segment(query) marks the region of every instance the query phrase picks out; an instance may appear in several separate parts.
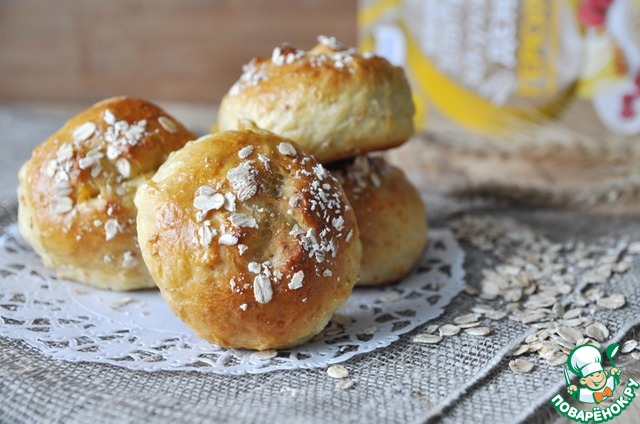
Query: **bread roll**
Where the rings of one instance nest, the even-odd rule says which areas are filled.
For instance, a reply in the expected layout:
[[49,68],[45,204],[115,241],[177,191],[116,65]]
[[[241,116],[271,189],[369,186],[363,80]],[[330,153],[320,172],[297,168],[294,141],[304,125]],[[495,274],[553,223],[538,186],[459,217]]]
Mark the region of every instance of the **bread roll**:
[[243,74],[223,99],[219,108],[218,125],[221,130],[235,129],[239,119],[246,118],[253,120],[261,127],[280,135],[294,140],[319,161],[325,163],[351,157],[360,153],[390,148],[402,144],[414,133],[413,118],[414,110],[410,88],[403,69],[392,65],[386,59],[372,54],[359,54],[353,49],[346,49],[333,38],[319,37],[320,44],[308,52],[286,45],[275,49],[270,59],[255,58],[243,67]]
[[151,177],[171,152],[181,147],[196,136],[160,108],[146,101],[127,97],[116,97],[98,103],[69,120],[62,128],[34,150],[32,156],[22,167],[19,173],[19,224],[21,233],[41,257],[45,265],[55,269],[59,277],[75,280],[95,287],[116,290],[129,290],[154,287],[154,283],[147,271],[139,252],[136,234],[136,211],[132,200],[138,186]]
[[143,257],[163,296],[175,314],[205,339],[223,346],[258,350],[284,348],[304,343],[324,328],[334,311],[345,302],[357,280],[361,257],[361,249],[355,217],[340,185],[323,167],[292,142],[244,123],[239,131],[229,131],[203,137],[173,154],[152,179],[141,187],[134,200],[138,208],[138,231]]
[[363,250],[361,274],[357,285],[377,285],[396,282],[406,275],[417,263],[421,257],[427,242],[427,223],[425,206],[419,194],[401,170],[387,163],[383,158],[374,156],[360,156],[351,162],[336,164],[331,168],[331,172],[341,183],[354,210],[360,231],[360,238]]

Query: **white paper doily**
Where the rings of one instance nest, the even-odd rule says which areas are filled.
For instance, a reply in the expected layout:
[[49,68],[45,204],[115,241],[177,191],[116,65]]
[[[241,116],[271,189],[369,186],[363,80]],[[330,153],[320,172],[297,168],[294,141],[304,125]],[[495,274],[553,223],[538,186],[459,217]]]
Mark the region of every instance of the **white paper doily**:
[[354,356],[388,346],[403,334],[439,316],[447,305],[462,289],[464,281],[464,254],[450,230],[431,230],[429,248],[412,274],[396,285],[379,288],[356,288],[347,302],[337,313],[352,319],[349,324],[342,318],[331,322],[322,336],[315,341],[293,349],[279,351],[276,357],[264,360],[257,359],[253,351],[222,348],[200,339],[170,311],[158,291],[121,293],[98,290],[76,283],[58,280],[53,271],[44,267],[36,254],[21,238],[16,224],[11,224],[0,237],[0,336],[22,340],[42,351],[46,355],[60,360],[106,363],[137,370],[153,371],[170,370],[209,372],[224,374],[262,373],[276,370],[323,367],[346,360]]

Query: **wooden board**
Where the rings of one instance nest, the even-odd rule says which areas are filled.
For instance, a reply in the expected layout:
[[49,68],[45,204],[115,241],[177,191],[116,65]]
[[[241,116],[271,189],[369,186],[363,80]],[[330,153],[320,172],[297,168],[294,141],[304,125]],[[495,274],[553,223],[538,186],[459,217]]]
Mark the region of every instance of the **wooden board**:
[[317,34],[335,35],[349,45],[356,43],[356,0],[299,1],[275,0],[131,0],[108,1],[96,0],[7,0],[0,2],[0,99],[55,101],[95,101],[107,97],[124,94],[155,100],[192,101],[216,104],[240,75],[242,65],[256,55],[269,56],[275,46],[287,41],[306,49],[313,47]]

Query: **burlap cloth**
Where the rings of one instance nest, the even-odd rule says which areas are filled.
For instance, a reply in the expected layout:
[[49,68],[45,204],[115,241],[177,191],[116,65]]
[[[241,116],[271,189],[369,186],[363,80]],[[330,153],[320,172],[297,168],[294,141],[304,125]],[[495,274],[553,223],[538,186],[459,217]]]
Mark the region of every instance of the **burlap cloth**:
[[[357,384],[349,390],[336,390],[336,380],[329,378],[324,369],[288,371],[242,376],[223,376],[190,372],[134,372],[119,367],[90,363],[70,363],[49,359],[23,342],[0,338],[0,422],[78,422],[82,423],[123,422],[235,422],[319,423],[332,422],[491,422],[552,421],[560,416],[549,406],[549,398],[565,390],[561,368],[548,365],[534,356],[527,358],[535,363],[534,371],[523,376],[510,370],[508,352],[526,337],[528,330],[523,324],[505,319],[493,324],[494,334],[483,338],[466,336],[448,337],[436,345],[420,345],[412,342],[413,336],[421,332],[420,328],[406,335],[389,347],[353,358],[344,364]],[[577,212],[544,210],[520,210],[459,203],[440,196],[422,187],[429,208],[432,226],[439,227],[463,213],[510,217],[528,225],[554,240],[577,239],[588,240],[604,235],[627,236],[640,240],[640,222],[627,217],[614,219],[584,215]],[[61,125],[66,116],[0,105],[0,182],[0,229],[15,220],[15,202],[16,172],[33,148]],[[615,287],[626,296],[627,307],[603,314],[600,318],[612,331],[611,341],[629,339],[640,322],[640,260]],[[468,284],[476,285],[488,257],[464,243],[467,255],[466,266]],[[447,308],[444,315],[430,324],[450,322],[477,302],[463,292]],[[621,362],[624,373],[639,367],[628,360]],[[628,419],[637,418],[636,411],[628,411]]]

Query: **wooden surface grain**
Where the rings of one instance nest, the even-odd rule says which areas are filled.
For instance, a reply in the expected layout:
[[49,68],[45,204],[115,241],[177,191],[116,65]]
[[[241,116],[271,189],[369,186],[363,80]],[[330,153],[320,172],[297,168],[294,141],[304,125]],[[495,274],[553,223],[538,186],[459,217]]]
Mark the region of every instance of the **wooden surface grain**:
[[62,100],[91,101],[119,94],[125,94],[147,98],[180,101],[217,102],[239,76],[242,65],[255,56],[269,56],[274,47],[286,41],[307,49],[314,45],[317,34],[335,35],[346,44],[354,45],[356,41],[356,0],[295,1],[279,0],[123,0],[113,1],[91,0],[1,0],[0,8],[0,99],[58,101]]

